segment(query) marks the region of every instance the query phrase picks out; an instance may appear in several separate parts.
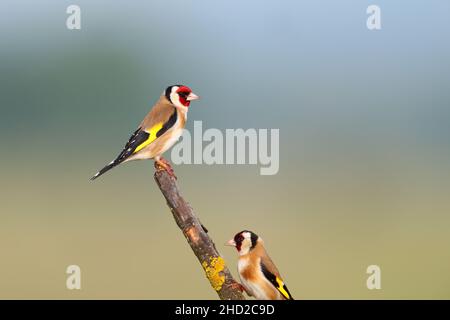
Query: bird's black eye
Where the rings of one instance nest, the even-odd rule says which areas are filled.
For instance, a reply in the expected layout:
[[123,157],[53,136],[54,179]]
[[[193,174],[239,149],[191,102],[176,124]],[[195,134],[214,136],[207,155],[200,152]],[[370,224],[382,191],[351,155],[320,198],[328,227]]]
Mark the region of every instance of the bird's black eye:
[[186,98],[189,94],[189,93],[184,91],[182,92],[177,93],[181,96]]
[[241,234],[240,234],[236,236],[235,242],[239,244],[243,242],[244,238],[245,237]]

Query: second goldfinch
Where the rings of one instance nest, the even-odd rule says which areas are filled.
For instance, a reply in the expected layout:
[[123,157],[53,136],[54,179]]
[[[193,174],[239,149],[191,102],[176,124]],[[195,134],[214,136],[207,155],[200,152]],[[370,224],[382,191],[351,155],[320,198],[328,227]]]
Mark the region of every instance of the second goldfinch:
[[293,298],[283,281],[278,270],[265,250],[263,240],[257,235],[250,231],[245,230],[235,235],[234,238],[227,242],[227,245],[234,246],[237,250],[239,255],[238,266],[238,270],[242,285],[237,284],[249,294],[259,300],[293,300]]
[[172,85],[165,90],[151,110],[145,117],[128,141],[120,154],[112,161],[93,176],[91,180],[95,179],[116,166],[127,161],[145,159],[154,159],[156,168],[168,171],[173,176],[175,176],[170,165],[161,155],[176,143],[181,135],[187,119],[187,114],[191,101],[195,100],[200,98],[188,87],[183,85]]

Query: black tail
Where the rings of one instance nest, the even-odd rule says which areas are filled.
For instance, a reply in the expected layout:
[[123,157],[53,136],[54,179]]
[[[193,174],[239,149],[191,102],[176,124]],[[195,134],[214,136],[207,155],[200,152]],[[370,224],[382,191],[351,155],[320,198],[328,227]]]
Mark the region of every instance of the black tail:
[[109,164],[96,173],[90,180],[94,180],[102,175],[122,162],[123,161],[119,161],[115,160]]

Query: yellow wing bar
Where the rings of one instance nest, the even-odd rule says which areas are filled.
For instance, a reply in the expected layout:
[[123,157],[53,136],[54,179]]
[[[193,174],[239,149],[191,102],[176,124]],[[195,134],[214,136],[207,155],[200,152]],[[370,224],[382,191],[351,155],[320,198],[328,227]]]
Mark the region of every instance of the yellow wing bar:
[[277,289],[278,289],[283,296],[287,299],[292,299],[292,298],[288,292],[287,292],[285,288],[286,288],[283,282],[280,278],[276,277],[276,281],[278,285]]
[[146,131],[149,135],[148,139],[141,143],[133,152],[133,153],[137,153],[138,152],[153,142],[157,137],[156,135],[159,130],[163,127],[163,122],[162,122],[155,124],[148,132],[146,129]]

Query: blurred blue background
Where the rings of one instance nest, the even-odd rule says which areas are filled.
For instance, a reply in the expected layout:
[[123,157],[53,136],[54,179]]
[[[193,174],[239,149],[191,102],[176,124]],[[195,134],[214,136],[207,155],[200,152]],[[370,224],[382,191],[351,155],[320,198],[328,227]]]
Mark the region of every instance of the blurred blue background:
[[[187,84],[203,98],[191,106],[187,128],[191,131],[194,120],[202,120],[204,128],[280,128],[280,172],[274,176],[260,176],[256,165],[176,165],[181,190],[209,231],[236,277],[236,252],[220,245],[242,229],[250,229],[263,237],[293,296],[298,299],[450,298],[450,250],[450,148],[450,26],[448,1],[260,1],[1,1],[0,6],[0,140],[2,151],[0,206],[0,298],[89,298],[216,299],[199,265],[178,230],[153,179],[151,161],[136,162],[119,167],[93,183],[88,179],[103,165],[110,161],[121,149],[131,133],[167,85],[177,83]],[[67,291],[65,268],[72,263],[82,267],[82,291]],[[365,268],[374,263],[382,269],[382,291],[367,290]],[[366,8],[372,3],[381,7],[382,30],[368,31]],[[81,7],[81,30],[66,29],[66,8],[72,3]]]

